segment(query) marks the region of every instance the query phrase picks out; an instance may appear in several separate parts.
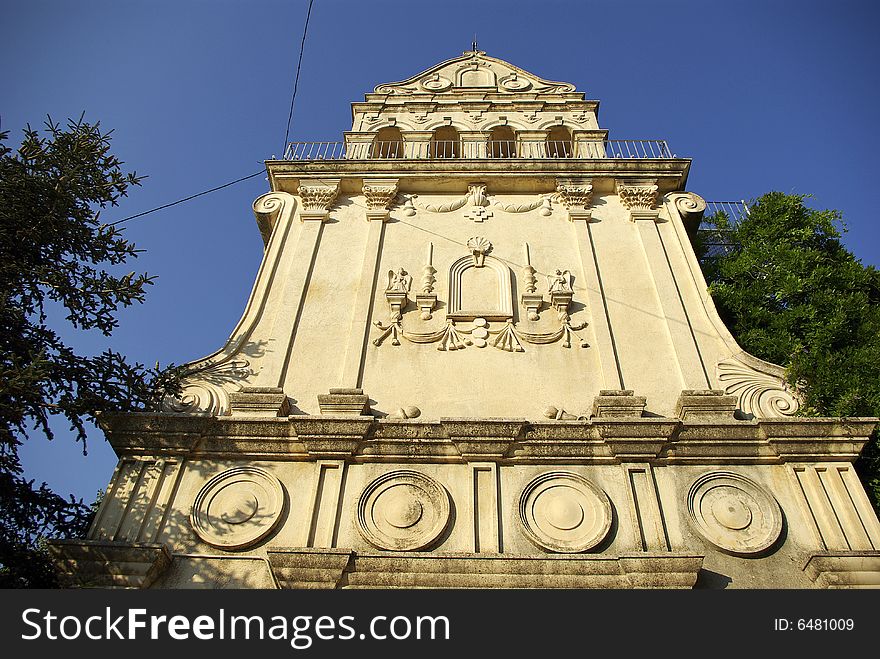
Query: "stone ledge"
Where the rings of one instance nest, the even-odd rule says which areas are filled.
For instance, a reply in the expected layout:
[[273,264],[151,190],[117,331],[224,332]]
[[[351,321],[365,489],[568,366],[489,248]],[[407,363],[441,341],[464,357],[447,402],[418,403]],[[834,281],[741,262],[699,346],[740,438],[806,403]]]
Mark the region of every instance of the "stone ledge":
[[850,551],[846,552],[821,552],[811,555],[803,569],[818,588],[835,589],[880,589],[880,551]]
[[355,551],[332,549],[277,548],[269,551],[271,567],[280,586],[288,588],[612,588],[693,588],[703,561],[703,556],[666,553],[650,553],[615,556],[584,554],[551,554],[522,556],[499,554],[488,554]]
[[103,541],[75,540],[49,540],[48,545],[49,553],[60,572],[62,582],[66,587],[83,588],[148,588],[171,565],[171,555],[164,544],[141,543],[122,543]]
[[289,401],[281,388],[273,387],[243,387],[239,392],[229,392],[230,411],[233,416],[259,417],[281,417],[288,416],[290,410]]

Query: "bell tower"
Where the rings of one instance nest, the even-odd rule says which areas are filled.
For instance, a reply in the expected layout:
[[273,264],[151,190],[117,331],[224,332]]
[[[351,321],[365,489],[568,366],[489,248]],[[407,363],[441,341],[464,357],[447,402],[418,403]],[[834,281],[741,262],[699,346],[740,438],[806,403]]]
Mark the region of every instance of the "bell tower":
[[880,585],[880,526],[852,466],[877,419],[798,418],[799,396],[786,385],[782,368],[745,354],[720,320],[689,242],[707,204],[685,188],[691,161],[677,156],[660,139],[614,139],[598,124],[598,104],[567,83],[549,81],[478,50],[474,49],[400,82],[381,84],[352,106],[352,126],[337,142],[291,142],[282,159],[266,162],[271,187],[252,207],[266,248],[249,303],[225,346],[188,366],[182,394],[157,410],[105,418],[102,425],[120,461],[87,540],[53,543],[53,550],[74,584],[167,587],[231,584],[241,587],[559,587],[570,588],[813,587]]

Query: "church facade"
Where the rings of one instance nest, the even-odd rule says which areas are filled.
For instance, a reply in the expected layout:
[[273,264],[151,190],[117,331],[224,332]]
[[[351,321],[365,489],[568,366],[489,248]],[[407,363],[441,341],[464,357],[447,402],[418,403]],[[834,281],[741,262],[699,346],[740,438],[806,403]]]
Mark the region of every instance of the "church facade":
[[690,243],[707,204],[685,188],[691,160],[675,156],[661,140],[614,140],[598,125],[598,105],[566,83],[549,81],[474,49],[404,81],[380,85],[352,106],[353,126],[339,143],[291,143],[283,159],[266,162],[271,190],[253,203],[265,247],[262,264],[242,318],[221,350],[189,364],[182,394],[156,411],[106,417],[101,424],[120,460],[86,540],[53,542],[50,549],[73,585],[176,588],[532,587],[537,588],[811,588],[880,586],[880,525],[852,465],[878,420],[797,417],[798,395],[785,384],[783,369],[745,353],[720,321]]

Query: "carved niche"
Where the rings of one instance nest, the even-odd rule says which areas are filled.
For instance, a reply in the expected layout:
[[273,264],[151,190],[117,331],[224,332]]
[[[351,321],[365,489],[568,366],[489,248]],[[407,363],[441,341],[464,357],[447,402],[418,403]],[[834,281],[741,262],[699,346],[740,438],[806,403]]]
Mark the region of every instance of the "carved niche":
[[473,320],[480,317],[489,320],[511,320],[513,316],[513,306],[510,268],[500,260],[487,254],[492,248],[491,242],[481,237],[473,237],[467,243],[472,254],[460,258],[451,265],[449,272],[449,305],[447,317],[453,320]]

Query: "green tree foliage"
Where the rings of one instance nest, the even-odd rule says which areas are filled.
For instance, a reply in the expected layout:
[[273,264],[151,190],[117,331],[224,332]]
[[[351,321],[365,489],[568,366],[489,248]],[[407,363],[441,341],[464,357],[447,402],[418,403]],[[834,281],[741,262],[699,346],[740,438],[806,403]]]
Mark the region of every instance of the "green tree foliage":
[[[880,273],[872,266],[865,266],[839,242],[845,229],[838,211],[810,209],[804,202],[805,196],[771,192],[759,198],[745,217],[735,224],[723,213],[707,219],[714,228],[697,241],[697,250],[713,298],[724,321],[745,350],[766,360],[786,366],[790,385],[797,387],[805,403],[800,414],[826,416],[880,416]],[[880,511],[880,447],[876,430],[856,464],[874,504]],[[716,245],[707,250],[707,242]]]
[[17,450],[32,432],[53,438],[49,417],[64,417],[85,451],[86,424],[103,411],[135,409],[150,402],[174,381],[169,373],[130,363],[110,349],[98,356],[77,354],[64,340],[58,330],[66,325],[109,335],[117,325],[116,310],[144,300],[146,286],[152,282],[150,275],[117,272],[126,261],[137,256],[136,246],[124,239],[117,228],[100,223],[100,210],[117,204],[131,186],[140,184],[136,174],[122,172],[120,161],[110,153],[110,136],[97,125],[81,120],[61,126],[49,120],[43,132],[26,128],[18,151],[7,146],[8,132],[0,133],[0,586],[52,586],[55,577],[42,546],[46,537],[82,537],[93,511],[80,501],[65,498],[24,478]]

